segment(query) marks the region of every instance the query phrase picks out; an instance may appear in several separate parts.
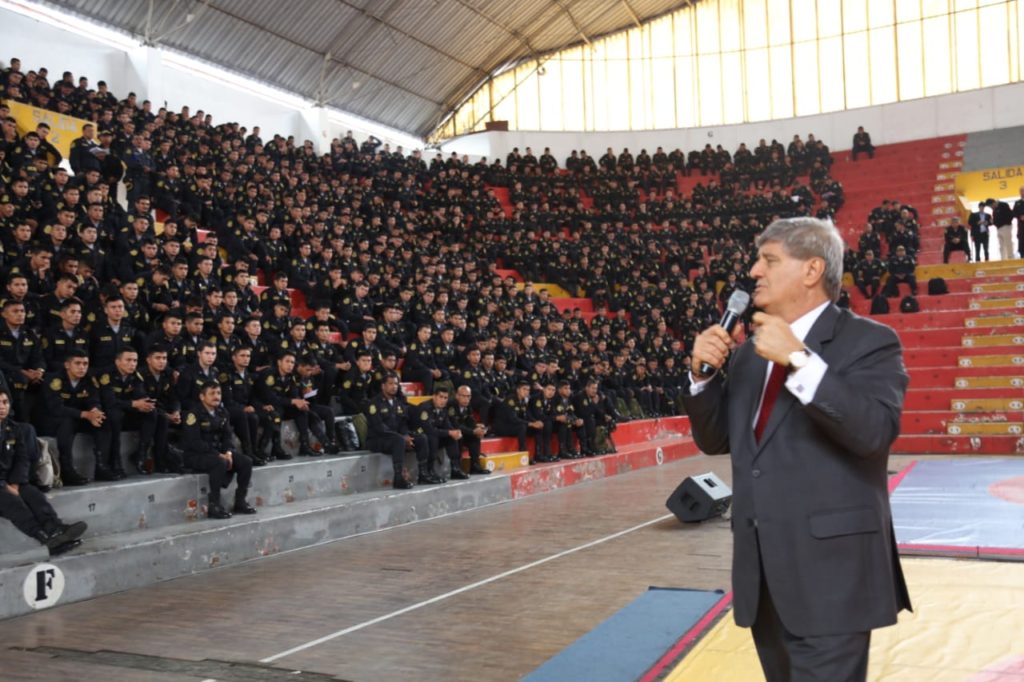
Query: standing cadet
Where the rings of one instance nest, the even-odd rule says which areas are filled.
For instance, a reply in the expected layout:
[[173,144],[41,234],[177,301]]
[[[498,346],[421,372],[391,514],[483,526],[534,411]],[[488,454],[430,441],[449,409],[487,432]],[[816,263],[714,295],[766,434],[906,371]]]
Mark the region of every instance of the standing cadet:
[[425,470],[425,464],[429,455],[427,439],[423,434],[409,434],[408,417],[408,407],[404,400],[397,397],[399,385],[398,375],[389,372],[382,381],[382,393],[372,399],[367,411],[368,433],[367,443],[368,449],[391,455],[393,468],[393,488],[398,489],[409,489],[414,485],[404,477],[404,456],[407,448],[415,451],[421,472]]
[[467,385],[462,385],[456,391],[456,403],[448,408],[450,420],[453,426],[461,431],[462,436],[459,441],[460,449],[465,448],[470,456],[470,474],[486,475],[491,473],[487,468],[483,467],[480,461],[481,440],[486,432],[486,427],[475,419],[471,408],[472,394],[471,388]]
[[[412,408],[410,426],[427,437],[429,454],[427,471],[420,467],[420,483],[434,483],[439,482],[435,473],[435,464],[442,464],[441,452],[442,448],[448,456],[450,477],[454,479],[467,479],[467,474],[461,470],[459,442],[462,436],[461,430],[453,425],[449,417],[447,409],[449,398],[448,388],[439,387],[430,399]],[[443,475],[440,480],[446,480]],[[429,474],[425,479],[424,473]],[[428,480],[431,476],[434,480]]]
[[182,444],[185,452],[186,464],[193,470],[209,474],[209,493],[207,517],[214,519],[228,519],[233,514],[222,507],[220,501],[221,489],[227,487],[232,477],[237,475],[237,484],[232,512],[239,514],[253,514],[257,511],[246,500],[252,472],[252,461],[247,455],[234,452],[229,415],[221,403],[222,394],[220,386],[214,380],[203,384],[199,392],[199,403],[185,414]]

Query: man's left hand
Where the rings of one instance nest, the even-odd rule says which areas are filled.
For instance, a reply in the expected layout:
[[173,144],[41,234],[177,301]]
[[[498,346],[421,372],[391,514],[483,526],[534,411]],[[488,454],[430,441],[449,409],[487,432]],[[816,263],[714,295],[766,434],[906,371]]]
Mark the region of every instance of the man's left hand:
[[769,315],[759,311],[753,315],[753,323],[757,326],[753,337],[755,352],[762,358],[783,366],[789,366],[789,354],[803,349],[804,345],[793,333],[789,324],[780,317]]

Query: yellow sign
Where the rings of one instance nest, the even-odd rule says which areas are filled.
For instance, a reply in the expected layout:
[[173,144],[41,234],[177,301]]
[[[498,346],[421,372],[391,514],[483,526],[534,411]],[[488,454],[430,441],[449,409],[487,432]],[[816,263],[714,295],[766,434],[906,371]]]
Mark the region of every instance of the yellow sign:
[[1024,165],[1018,165],[957,174],[955,182],[955,188],[962,201],[972,204],[991,198],[1004,198],[1017,195],[1020,187],[1024,186]]
[[85,120],[64,115],[36,107],[5,99],[5,104],[10,107],[11,115],[16,121],[19,134],[23,136],[27,132],[36,131],[38,124],[44,122],[48,124],[51,130],[48,141],[56,147],[66,159],[70,156],[71,144],[73,140],[81,136],[82,126],[90,122]]

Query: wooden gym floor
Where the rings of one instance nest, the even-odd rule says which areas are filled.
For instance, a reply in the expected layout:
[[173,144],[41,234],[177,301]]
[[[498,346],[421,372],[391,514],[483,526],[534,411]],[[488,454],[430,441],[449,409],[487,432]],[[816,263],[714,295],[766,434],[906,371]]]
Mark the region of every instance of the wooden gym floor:
[[[468,681],[517,680],[653,586],[728,590],[731,548],[728,522],[722,519],[684,528],[664,507],[665,498],[684,477],[712,470],[729,482],[729,458],[696,457],[485,508],[383,531],[0,622],[0,676],[3,680],[92,681],[245,680]],[[910,458],[896,458],[890,468],[901,468]]]

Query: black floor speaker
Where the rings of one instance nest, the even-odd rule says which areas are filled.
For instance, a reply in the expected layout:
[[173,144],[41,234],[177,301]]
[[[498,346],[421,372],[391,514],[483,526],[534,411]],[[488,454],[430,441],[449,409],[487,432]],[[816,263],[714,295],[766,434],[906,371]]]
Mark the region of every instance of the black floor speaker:
[[732,490],[714,473],[709,473],[688,477],[675,489],[666,502],[667,508],[681,521],[687,523],[702,521],[722,515],[731,506]]

